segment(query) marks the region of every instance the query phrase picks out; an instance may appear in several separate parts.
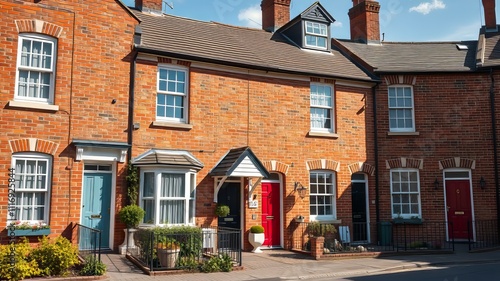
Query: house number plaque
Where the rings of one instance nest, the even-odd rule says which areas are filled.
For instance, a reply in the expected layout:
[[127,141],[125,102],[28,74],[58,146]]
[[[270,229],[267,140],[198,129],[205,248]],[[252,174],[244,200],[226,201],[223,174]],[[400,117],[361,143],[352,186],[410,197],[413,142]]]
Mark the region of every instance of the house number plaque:
[[249,203],[249,207],[250,209],[254,209],[258,208],[258,201],[256,200],[250,200]]

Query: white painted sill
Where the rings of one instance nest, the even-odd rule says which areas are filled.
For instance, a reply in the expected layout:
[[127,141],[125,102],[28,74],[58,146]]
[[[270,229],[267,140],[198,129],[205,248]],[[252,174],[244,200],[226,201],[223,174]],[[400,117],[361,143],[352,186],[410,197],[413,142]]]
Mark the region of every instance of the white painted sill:
[[321,132],[309,131],[308,134],[308,136],[313,137],[320,137],[336,139],[339,138],[339,135],[335,133],[327,133]]
[[32,109],[48,111],[56,112],[60,109],[58,105],[52,105],[41,103],[22,101],[16,101],[12,100],[8,102],[8,106],[13,108],[28,109]]
[[418,136],[421,134],[418,132],[387,132],[387,135],[390,136]]
[[156,127],[171,128],[181,129],[190,130],[194,127],[193,126],[192,124],[176,123],[164,122],[158,121],[154,121],[152,124],[152,126]]

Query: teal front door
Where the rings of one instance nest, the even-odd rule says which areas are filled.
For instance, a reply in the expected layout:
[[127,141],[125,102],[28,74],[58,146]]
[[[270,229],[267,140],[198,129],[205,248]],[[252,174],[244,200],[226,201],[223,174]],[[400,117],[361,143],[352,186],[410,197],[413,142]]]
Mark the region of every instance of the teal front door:
[[[84,172],[83,192],[81,224],[87,227],[97,229],[101,231],[101,249],[109,249],[110,225],[110,212],[111,190],[111,173],[104,173],[88,172]],[[80,235],[80,250],[87,250],[95,247],[96,239],[88,232],[89,235]],[[81,231],[86,231],[82,229]]]

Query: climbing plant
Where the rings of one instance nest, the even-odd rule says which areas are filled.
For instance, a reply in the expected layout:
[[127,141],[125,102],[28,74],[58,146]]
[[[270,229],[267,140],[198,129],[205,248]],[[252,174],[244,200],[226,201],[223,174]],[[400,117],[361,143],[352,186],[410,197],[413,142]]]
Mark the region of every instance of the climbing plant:
[[127,195],[128,204],[137,204],[139,185],[139,180],[138,169],[129,162],[127,168],[127,174],[126,179],[128,184]]

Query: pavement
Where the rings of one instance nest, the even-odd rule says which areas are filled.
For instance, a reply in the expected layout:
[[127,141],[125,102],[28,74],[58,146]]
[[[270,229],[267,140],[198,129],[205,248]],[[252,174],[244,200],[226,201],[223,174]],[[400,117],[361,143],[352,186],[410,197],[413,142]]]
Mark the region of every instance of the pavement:
[[182,273],[159,275],[148,275],[138,268],[123,255],[111,253],[106,253],[101,256],[102,260],[107,266],[106,279],[114,281],[140,280],[147,281],[206,280],[225,281],[273,279],[277,280],[302,280],[306,279],[313,280],[318,278],[360,276],[409,269],[432,267],[447,267],[462,264],[491,263],[500,263],[500,250],[495,250],[472,253],[468,251],[468,244],[455,245],[455,252],[446,254],[399,254],[390,256],[370,257],[355,257],[332,259],[324,259],[316,260],[309,256],[303,254],[285,250],[266,250],[259,254],[248,252],[243,252],[242,260],[243,269],[227,272],[205,273]]

